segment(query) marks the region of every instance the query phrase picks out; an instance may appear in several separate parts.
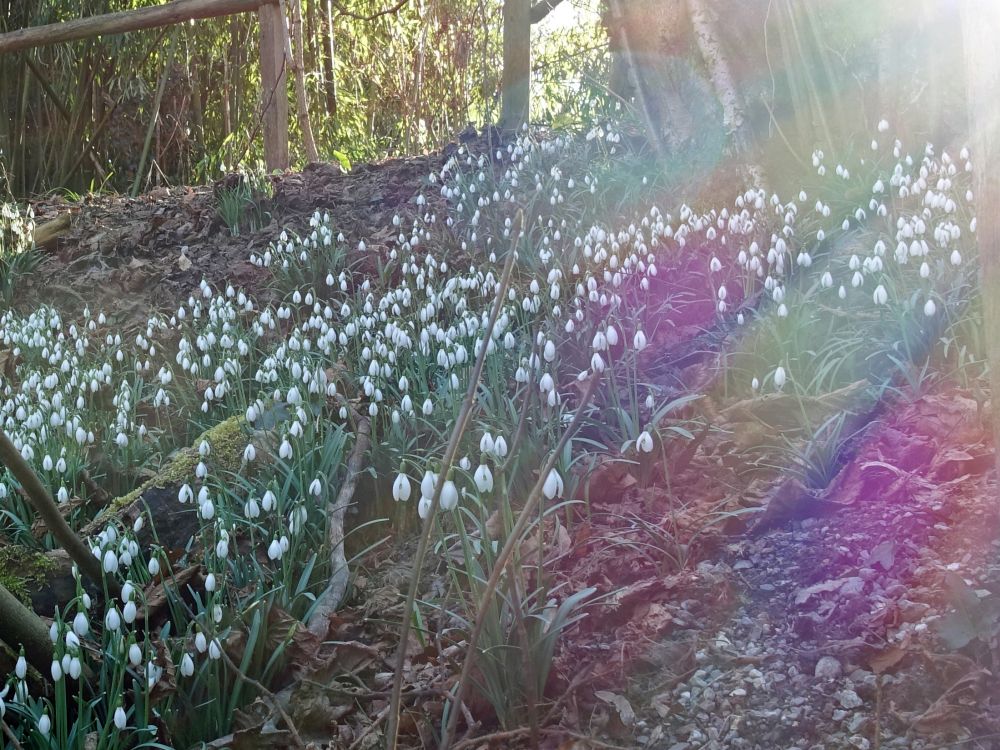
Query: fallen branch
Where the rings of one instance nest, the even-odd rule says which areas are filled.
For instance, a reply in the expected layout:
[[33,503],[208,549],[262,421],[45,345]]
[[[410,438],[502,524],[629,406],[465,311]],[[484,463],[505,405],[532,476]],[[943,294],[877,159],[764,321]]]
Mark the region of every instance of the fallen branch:
[[60,544],[78,566],[81,572],[98,584],[103,583],[112,594],[116,595],[121,591],[117,582],[112,576],[105,576],[101,563],[77,534],[71,529],[54,500],[9,438],[4,430],[0,429],[0,460],[11,472],[24,490],[31,504]]
[[36,227],[33,234],[33,239],[36,247],[42,247],[48,245],[68,230],[71,223],[71,215],[67,212],[58,217]]
[[370,446],[370,419],[354,413],[355,443],[347,464],[347,474],[335,500],[327,505],[328,527],[328,539],[330,546],[330,579],[326,588],[319,597],[307,624],[309,631],[322,638],[328,632],[330,616],[338,610],[346,594],[349,581],[349,571],[344,549],[344,521],[346,510],[352,501],[358,479],[362,471],[364,457]]
[[18,645],[23,647],[27,661],[43,674],[48,674],[52,659],[52,643],[49,637],[48,629],[42,620],[0,583],[0,640],[7,644],[16,652]]

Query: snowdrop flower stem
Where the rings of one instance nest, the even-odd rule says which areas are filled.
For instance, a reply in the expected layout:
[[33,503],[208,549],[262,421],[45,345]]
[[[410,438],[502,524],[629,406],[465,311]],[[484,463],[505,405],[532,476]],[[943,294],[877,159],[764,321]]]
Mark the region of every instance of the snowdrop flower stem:
[[572,422],[565,431],[546,462],[540,469],[538,479],[527,498],[514,526],[497,558],[490,576],[483,590],[476,612],[475,623],[469,636],[466,657],[459,680],[455,702],[451,709],[449,722],[443,733],[440,749],[447,750],[456,727],[461,705],[470,681],[471,670],[474,665],[478,641],[484,626],[488,609],[486,604],[492,601],[501,578],[528,525],[536,516],[536,507],[542,496],[545,483],[560,457],[567,442],[576,431],[583,419],[587,408],[602,378],[594,374],[581,398]]
[[[512,241],[487,324],[482,333],[482,345],[476,359],[458,417],[449,440],[439,472],[430,511],[424,521],[415,557],[405,605],[403,611],[412,613],[416,597],[422,568],[427,552],[444,484],[448,478],[464,433],[469,422],[479,384],[495,326],[506,299],[511,280],[521,228],[524,222],[523,211],[518,210],[511,233]],[[411,618],[403,617],[401,626],[388,719],[387,749],[396,750],[398,735],[402,684],[406,655],[406,647]]]

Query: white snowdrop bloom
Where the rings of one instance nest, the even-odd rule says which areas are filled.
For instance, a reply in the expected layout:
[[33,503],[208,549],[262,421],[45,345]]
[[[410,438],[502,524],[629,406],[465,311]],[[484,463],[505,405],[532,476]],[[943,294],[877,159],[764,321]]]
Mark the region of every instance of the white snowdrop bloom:
[[778,366],[774,373],[773,379],[775,387],[780,390],[786,382],[787,377],[785,370],[782,366]]
[[209,456],[211,452],[211,447],[207,440],[202,440],[199,445],[198,449],[199,455],[203,458]]
[[555,388],[555,383],[550,373],[544,373],[540,380],[539,385],[540,391],[544,393],[551,391]]
[[594,335],[592,346],[596,353],[607,349],[608,345],[608,341],[606,336],[603,332],[599,331]]
[[128,653],[128,657],[129,661],[133,667],[138,667],[141,662],[143,657],[142,650],[138,644],[132,643],[129,648]]
[[485,432],[480,441],[480,451],[483,453],[492,453],[494,449],[494,440],[490,432]]
[[120,628],[121,622],[120,616],[116,608],[110,608],[105,615],[105,625],[108,630],[116,631]]
[[66,503],[69,499],[69,495],[68,491],[65,486],[60,486],[60,487],[57,493],[57,500],[61,503]]
[[710,262],[710,270],[712,273],[721,271],[722,265],[718,258],[713,256]]
[[292,447],[290,443],[286,437],[282,442],[279,448],[279,457],[282,459],[287,460],[291,458],[293,454]]
[[457,507],[459,499],[459,494],[455,484],[451,479],[444,481],[440,497],[440,504],[442,509],[446,511],[454,510]]
[[841,300],[846,299],[847,293],[846,288],[842,285],[841,285],[838,290],[838,296]]
[[52,459],[50,455],[46,454],[43,459],[42,466],[44,471],[52,471],[54,464]]
[[199,508],[199,512],[203,520],[211,520],[215,514],[214,504],[210,500],[201,504]]
[[544,358],[547,362],[551,362],[554,360],[556,352],[555,344],[550,338],[545,344],[543,354]]
[[613,326],[609,326],[607,329],[606,336],[607,342],[609,346],[617,346],[619,339],[617,329]]
[[275,508],[277,503],[277,499],[273,491],[267,490],[264,494],[261,501],[262,507],[265,512],[269,512]]
[[425,473],[421,481],[420,487],[422,497],[432,498],[433,496],[437,480],[437,476],[435,473],[428,470]]
[[878,132],[883,133],[887,132],[890,126],[888,121],[885,119],[881,119],[878,124]]
[[882,305],[886,304],[888,297],[887,291],[884,286],[880,284],[876,288],[873,294],[873,300],[876,305]]
[[282,545],[278,539],[273,539],[268,548],[268,556],[273,562],[281,559],[283,552]]
[[495,438],[493,450],[494,455],[501,459],[507,456],[508,450],[507,442],[503,436],[498,436]]
[[393,484],[393,498],[398,502],[404,502],[408,500],[411,494],[411,488],[410,481],[407,475],[403,473],[399,473],[396,478]]
[[319,497],[322,493],[322,483],[318,477],[313,480],[309,486],[309,492],[314,496]]
[[474,481],[479,491],[483,493],[492,491],[494,486],[494,481],[492,473],[489,467],[485,464],[480,464],[474,475]]
[[194,661],[189,653],[185,653],[181,660],[180,668],[182,676],[186,677],[190,677],[194,674],[195,668]]
[[103,569],[105,573],[112,573],[117,572],[119,563],[118,557],[113,550],[107,550],[103,557]]
[[221,644],[218,639],[213,639],[209,645],[208,652],[210,659],[217,660],[221,658],[222,654]]
[[206,578],[205,585],[205,590],[210,593],[215,591],[217,583],[214,573],[209,573]]
[[962,263],[962,257],[960,253],[957,248],[952,251],[950,257],[950,261],[952,265],[957,266]]
[[82,612],[78,612],[74,618],[73,623],[73,631],[77,636],[82,637],[86,636],[89,631],[89,624],[87,616]]
[[196,650],[200,653],[206,653],[208,643],[207,638],[203,632],[199,631],[195,636],[194,642]]
[[15,675],[20,680],[25,680],[27,673],[27,663],[24,656],[19,656],[15,666]]
[[135,621],[137,614],[137,607],[134,601],[130,601],[124,605],[122,612],[122,618],[126,623],[131,624]]
[[936,305],[933,299],[928,299],[924,307],[924,312],[925,316],[929,317],[933,317],[936,313]]
[[821,277],[821,286],[825,288],[831,288],[834,284],[832,275],[829,271],[825,271]]
[[931,270],[929,265],[925,260],[921,265],[919,271],[920,276],[925,279],[929,278]]
[[179,502],[184,503],[190,502],[193,498],[193,493],[191,487],[185,483],[181,487],[178,493],[178,498]]
[[788,313],[788,309],[785,303],[783,302],[777,307],[777,315],[780,317],[787,317]]
[[552,469],[548,475],[543,485],[543,493],[547,499],[551,500],[563,493],[564,489],[563,479],[555,469]]
[[428,396],[423,403],[422,408],[422,413],[426,416],[430,416],[433,412],[433,404],[430,398]]
[[243,460],[249,463],[252,462],[256,459],[256,450],[253,443],[248,443],[244,450],[243,455]]
[[51,720],[47,712],[41,715],[38,720],[37,725],[39,731],[43,737],[48,738],[51,730]]
[[432,506],[432,497],[422,496],[421,497],[418,504],[418,515],[423,521],[429,516]]
[[751,383],[751,389],[755,392],[759,389],[760,385],[758,377],[753,377]]
[[595,373],[602,373],[605,369],[606,365],[599,353],[595,352],[592,357],[591,362],[591,367]]
[[643,431],[636,440],[636,448],[639,453],[650,453],[653,451],[654,445],[653,439],[651,435],[648,431]]
[[154,557],[149,560],[147,567],[149,574],[155,578],[159,574],[160,570],[160,566],[159,562],[157,558]]

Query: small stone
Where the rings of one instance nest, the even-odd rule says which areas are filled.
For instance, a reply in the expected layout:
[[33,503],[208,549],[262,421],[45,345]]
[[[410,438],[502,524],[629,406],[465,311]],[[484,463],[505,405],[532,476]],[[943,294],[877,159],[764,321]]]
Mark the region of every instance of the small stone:
[[863,705],[863,701],[859,695],[853,690],[842,690],[835,696],[842,707],[846,709],[852,709],[857,708]]
[[848,739],[851,745],[859,750],[869,750],[870,746],[870,741],[866,738],[860,735],[855,735]]
[[837,658],[830,656],[825,656],[820,658],[815,667],[814,676],[818,679],[835,679],[842,674],[842,666]]
[[747,693],[745,689],[741,688],[737,688],[731,691],[730,695],[735,698],[742,698],[746,697]]

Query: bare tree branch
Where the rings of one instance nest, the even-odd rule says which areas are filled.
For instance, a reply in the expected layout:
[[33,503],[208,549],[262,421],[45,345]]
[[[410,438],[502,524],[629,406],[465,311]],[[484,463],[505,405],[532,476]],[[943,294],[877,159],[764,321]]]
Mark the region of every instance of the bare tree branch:
[[561,4],[562,0],[541,0],[531,7],[530,15],[531,23],[534,24],[538,23],[548,16],[549,13]]

